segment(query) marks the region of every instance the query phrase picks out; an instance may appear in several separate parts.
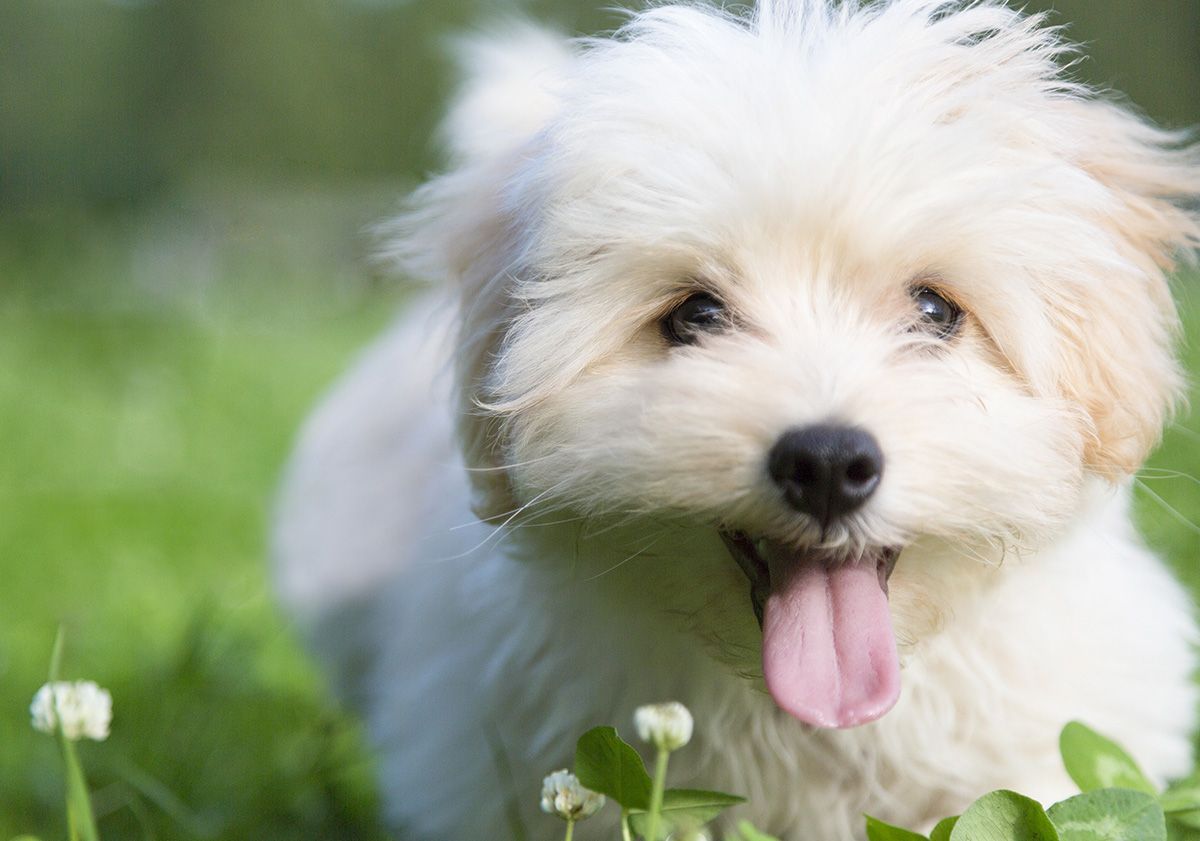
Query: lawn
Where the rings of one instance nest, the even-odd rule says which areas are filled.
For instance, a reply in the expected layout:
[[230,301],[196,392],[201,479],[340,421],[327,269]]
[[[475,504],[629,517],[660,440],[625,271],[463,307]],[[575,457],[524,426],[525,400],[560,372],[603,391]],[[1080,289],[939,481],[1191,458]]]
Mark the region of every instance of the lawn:
[[[369,761],[357,725],[337,708],[272,601],[264,549],[272,495],[291,441],[308,407],[405,298],[403,286],[371,280],[347,242],[367,210],[357,207],[332,227],[300,207],[298,223],[255,234],[255,219],[238,218],[235,231],[189,216],[178,222],[84,223],[67,229],[6,231],[0,238],[0,385],[0,573],[4,602],[0,622],[0,840],[24,832],[63,838],[60,768],[53,743],[29,728],[27,706],[44,675],[59,623],[67,632],[66,675],[95,679],[113,691],[116,716],[111,740],[83,746],[106,838],[381,839]],[[1199,590],[1200,421],[1185,415],[1170,429],[1138,496],[1138,510],[1152,544],[1164,550],[1192,587]],[[1200,371],[1200,287],[1180,281],[1191,370]],[[340,243],[337,260],[324,253],[329,242]]]
[[115,723],[108,743],[83,745],[83,759],[92,774],[104,838],[359,839],[380,838],[370,769],[356,725],[337,710],[271,599],[264,541],[276,480],[296,430],[309,405],[398,306],[403,290],[372,284],[304,253],[265,258],[267,244],[237,235],[187,236],[157,254],[157,233],[137,224],[47,235],[17,232],[0,245],[6,280],[0,300],[0,498],[0,572],[4,603],[0,624],[0,839],[25,831],[63,838],[60,767],[52,741],[30,731],[26,707],[45,673],[55,629],[62,622],[67,630],[66,675],[96,679],[114,693]]

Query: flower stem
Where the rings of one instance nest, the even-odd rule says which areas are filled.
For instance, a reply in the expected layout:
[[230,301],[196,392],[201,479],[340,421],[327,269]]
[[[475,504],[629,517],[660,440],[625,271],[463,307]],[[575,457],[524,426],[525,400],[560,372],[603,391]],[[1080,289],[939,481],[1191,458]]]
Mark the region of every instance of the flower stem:
[[632,841],[632,839],[629,822],[629,815],[627,810],[623,809],[622,808],[621,819],[622,841]]
[[66,769],[67,783],[67,802],[68,824],[70,837],[82,841],[98,841],[98,833],[87,783],[73,744],[63,735],[60,717],[59,730],[60,745]]
[[[68,833],[71,841],[98,841],[98,834],[88,786],[73,743],[66,736],[56,694],[51,694],[55,724],[55,732],[64,761],[66,776],[66,802]],[[65,628],[60,624],[53,646],[49,671],[49,680],[52,685],[59,680],[65,644]]]
[[564,841],[572,841],[575,821],[571,820],[568,820],[567,823],[566,835],[565,836]]
[[650,807],[647,820],[647,841],[658,841],[658,835],[669,756],[669,751],[660,747],[656,756],[655,771]]

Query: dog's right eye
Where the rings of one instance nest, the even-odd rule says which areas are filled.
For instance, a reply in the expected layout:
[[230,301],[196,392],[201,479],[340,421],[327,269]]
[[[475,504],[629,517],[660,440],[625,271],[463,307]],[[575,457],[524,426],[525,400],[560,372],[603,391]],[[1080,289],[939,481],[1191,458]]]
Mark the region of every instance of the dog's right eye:
[[718,331],[725,328],[729,322],[726,307],[715,297],[707,293],[697,293],[686,299],[668,314],[660,324],[664,337],[674,345],[682,345],[695,344],[703,334]]
[[961,308],[929,287],[920,287],[911,292],[917,305],[923,327],[939,339],[946,340],[954,336],[961,325],[964,315]]

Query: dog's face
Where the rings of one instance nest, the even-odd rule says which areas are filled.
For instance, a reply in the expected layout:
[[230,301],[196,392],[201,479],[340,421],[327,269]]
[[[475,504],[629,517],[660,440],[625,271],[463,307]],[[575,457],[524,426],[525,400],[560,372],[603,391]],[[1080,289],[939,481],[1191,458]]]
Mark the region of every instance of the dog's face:
[[[922,559],[940,554],[975,567],[1043,545],[1062,531],[1081,505],[1091,476],[1115,481],[1135,470],[1158,435],[1179,380],[1170,349],[1175,317],[1163,275],[1172,252],[1195,242],[1196,222],[1166,199],[1197,188],[1195,171],[1161,147],[1165,138],[1116,107],[1090,100],[1059,77],[1054,37],[1004,8],[988,5],[952,13],[945,3],[905,0],[864,11],[830,11],[818,2],[765,4],[749,22],[696,8],[666,7],[639,17],[623,36],[569,56],[526,40],[525,57],[541,53],[549,66],[527,78],[542,99],[488,154],[487,126],[472,123],[486,95],[469,93],[453,122],[465,163],[426,192],[429,217],[444,231],[442,260],[466,282],[464,360],[468,445],[476,465],[502,468],[480,484],[487,513],[555,508],[595,517],[664,518],[719,532],[755,592],[704,593],[701,602],[759,612],[766,680],[780,706],[815,724],[842,726],[877,718],[896,697],[895,651],[885,591],[905,644],[923,632],[914,605],[952,602],[957,576],[921,574]],[[521,60],[491,55],[493,71],[520,76]]]

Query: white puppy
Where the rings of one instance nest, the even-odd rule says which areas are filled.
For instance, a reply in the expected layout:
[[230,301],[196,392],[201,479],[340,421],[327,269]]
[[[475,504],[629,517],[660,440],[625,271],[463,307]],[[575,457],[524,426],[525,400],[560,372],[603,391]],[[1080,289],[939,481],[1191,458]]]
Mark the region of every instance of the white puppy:
[[513,803],[535,839],[562,831],[536,811],[540,776],[569,763],[575,738],[588,726],[612,722],[627,732],[637,704],[677,698],[695,711],[697,737],[675,764],[675,784],[731,790],[751,798],[740,813],[787,840],[861,839],[862,812],[917,827],[1001,786],[1053,801],[1071,791],[1055,750],[1061,725],[1077,717],[1123,741],[1158,779],[1188,771],[1195,704],[1190,600],[1131,530],[1127,487],[1167,419],[1182,382],[1171,349],[1178,325],[1164,274],[1200,241],[1200,224],[1186,204],[1200,192],[1196,151],[1070,80],[1059,67],[1066,48],[1054,31],[995,2],[765,0],[744,17],[699,4],[661,6],[636,16],[613,38],[568,43],[528,28],[468,46],[469,78],[448,120],[451,168],[416,193],[395,253],[452,291],[452,303],[419,305],[358,366],[307,426],[284,492],[276,542],[280,589],[369,725],[391,819],[412,839],[503,839]]

